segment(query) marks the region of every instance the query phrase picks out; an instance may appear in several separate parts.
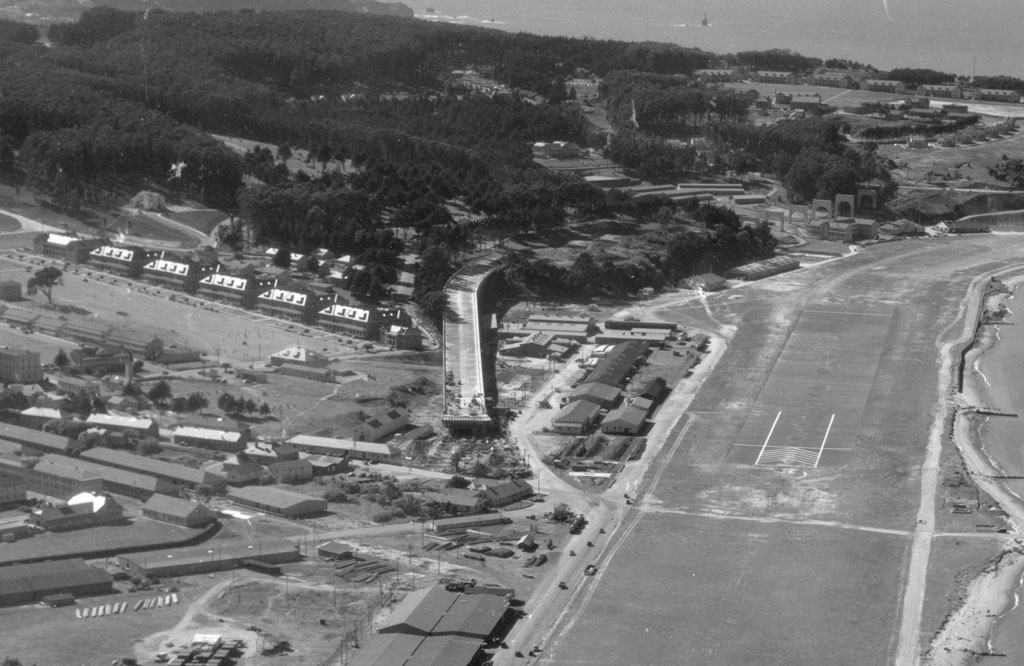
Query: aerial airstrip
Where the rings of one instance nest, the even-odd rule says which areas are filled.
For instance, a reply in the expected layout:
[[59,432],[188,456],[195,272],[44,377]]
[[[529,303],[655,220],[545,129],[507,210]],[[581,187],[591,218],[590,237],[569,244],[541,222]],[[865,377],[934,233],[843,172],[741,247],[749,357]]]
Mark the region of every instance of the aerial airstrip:
[[[951,378],[940,373],[939,344],[960,339],[972,326],[960,319],[969,285],[979,275],[1006,269],[1022,255],[1024,236],[985,236],[883,244],[855,255],[710,296],[706,306],[695,299],[667,297],[650,308],[663,318],[722,333],[729,347],[689,406],[677,435],[666,442],[639,491],[636,506],[601,553],[603,567],[591,586],[578,591],[539,664],[698,663],[706,666],[753,665],[883,664],[896,662],[910,549],[920,520],[921,468],[932,427],[943,422]],[[948,564],[1002,549],[1006,536],[974,529],[990,516],[952,514],[941,506],[944,483],[962,467],[946,438],[942,456],[927,590],[916,640],[922,652],[956,602],[959,570]]]

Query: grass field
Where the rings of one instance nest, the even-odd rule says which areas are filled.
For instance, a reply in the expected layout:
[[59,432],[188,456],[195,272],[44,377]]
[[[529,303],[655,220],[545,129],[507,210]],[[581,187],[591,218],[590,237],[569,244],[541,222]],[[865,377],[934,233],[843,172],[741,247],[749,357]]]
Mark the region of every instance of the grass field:
[[[608,664],[628,646],[629,664],[696,664],[718,666],[777,664],[816,666],[823,663],[842,665],[886,663],[889,646],[878,638],[887,633],[898,611],[900,566],[908,539],[860,531],[708,519],[666,514],[647,514],[627,538],[599,579],[584,579],[579,585],[596,586],[583,618],[544,650],[547,663]],[[793,566],[794,562],[815,562],[813,569]],[[851,567],[872,574],[850,575]],[[621,566],[643,560],[645,567]]]
[[125,614],[80,620],[75,617],[75,607],[51,608],[39,606],[26,606],[0,609],[0,624],[3,628],[3,639],[0,643],[0,656],[18,657],[22,664],[35,664],[39,666],[109,666],[114,660],[133,655],[133,645],[144,636],[174,625],[183,615],[189,594],[178,592],[183,601],[180,605],[141,612],[131,611],[136,600],[155,596],[154,591],[81,598],[77,603],[80,608],[123,601],[129,602],[129,609]]

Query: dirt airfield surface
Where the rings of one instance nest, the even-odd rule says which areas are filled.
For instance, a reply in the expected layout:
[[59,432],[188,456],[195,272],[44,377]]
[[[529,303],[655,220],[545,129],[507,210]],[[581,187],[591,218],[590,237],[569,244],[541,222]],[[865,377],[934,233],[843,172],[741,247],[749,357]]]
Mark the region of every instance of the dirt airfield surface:
[[[887,243],[860,250],[852,256],[710,296],[706,306],[694,298],[671,294],[646,308],[662,318],[724,334],[728,348],[687,410],[688,420],[665,445],[640,487],[639,500],[602,551],[599,576],[586,581],[571,612],[563,614],[543,651],[529,664],[675,664],[689,661],[709,665],[904,663],[898,649],[907,569],[921,502],[921,466],[945,388],[939,390],[939,345],[960,335],[959,313],[970,283],[976,276],[1011,266],[1024,251],[1024,235],[985,235]],[[771,465],[734,462],[729,452],[765,390],[803,310],[831,306],[837,309],[887,306],[893,313],[857,428],[827,446],[845,449],[835,465]],[[943,537],[943,555],[931,563],[949,570],[929,570],[917,642],[922,655],[943,618],[954,609],[966,565],[947,551],[949,537]],[[929,531],[963,533],[962,541],[990,543],[993,551],[1005,542],[1005,535],[976,533],[974,522],[989,522],[989,516],[957,516],[943,508],[944,466],[940,469],[934,521],[926,519]],[[863,363],[878,352],[863,348],[858,336],[843,335],[828,352],[836,365]]]

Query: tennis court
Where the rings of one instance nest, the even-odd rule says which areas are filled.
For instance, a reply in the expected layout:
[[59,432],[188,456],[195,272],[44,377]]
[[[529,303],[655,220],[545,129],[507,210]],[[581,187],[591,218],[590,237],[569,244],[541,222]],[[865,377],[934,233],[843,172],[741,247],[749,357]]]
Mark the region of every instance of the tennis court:
[[779,465],[812,467],[841,464],[855,442],[894,312],[892,306],[853,306],[822,303],[809,306],[803,310],[750,413],[730,451],[730,462],[757,465]]

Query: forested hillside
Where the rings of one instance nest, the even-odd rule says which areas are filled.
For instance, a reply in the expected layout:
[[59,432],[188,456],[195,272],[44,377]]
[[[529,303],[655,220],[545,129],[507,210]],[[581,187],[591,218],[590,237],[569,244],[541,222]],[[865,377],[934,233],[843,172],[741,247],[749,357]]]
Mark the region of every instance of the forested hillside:
[[[484,227],[492,237],[555,230],[570,220],[607,216],[680,218],[684,214],[666,199],[634,200],[537,167],[528,148],[532,142],[562,140],[602,147],[606,138],[591,136],[586,116],[568,93],[567,79],[581,74],[603,76],[611,119],[619,128],[608,150],[630,168],[655,176],[683,173],[693,167],[694,152],[662,141],[667,136],[712,135],[721,125],[742,128],[749,99],[742,94],[694,86],[689,75],[712,62],[710,54],[673,45],[535,36],[393,17],[327,11],[174,13],[157,9],[134,13],[98,7],[84,13],[80,21],[51,27],[52,49],[25,43],[28,32],[11,29],[9,41],[0,42],[0,152],[14,153],[27,183],[69,209],[111,201],[136,187],[153,184],[209,205],[240,212],[258,242],[286,246],[302,253],[317,246],[352,255],[366,268],[352,277],[352,294],[370,300],[382,298],[397,276],[398,256],[409,244],[432,259],[417,277],[417,299],[429,304],[475,233]],[[770,254],[774,241],[765,233],[750,233],[731,219],[715,221],[704,234],[681,236],[647,261],[651,269],[603,267],[593,280],[556,275],[550,285],[570,284],[573,294],[629,291],[670,280],[713,256],[721,263],[738,263]],[[451,72],[472,68],[510,92],[491,96],[470,94]],[[208,134],[216,133],[267,142],[278,148],[237,156]],[[320,168],[315,174],[289,172],[283,161],[293,148],[307,149]],[[749,138],[739,129],[718,132],[741,144]],[[393,231],[399,226],[415,233],[401,242]],[[476,228],[452,216],[455,209],[463,210]],[[802,151],[801,141],[775,151]],[[831,154],[842,150],[837,142],[826,145]]]

